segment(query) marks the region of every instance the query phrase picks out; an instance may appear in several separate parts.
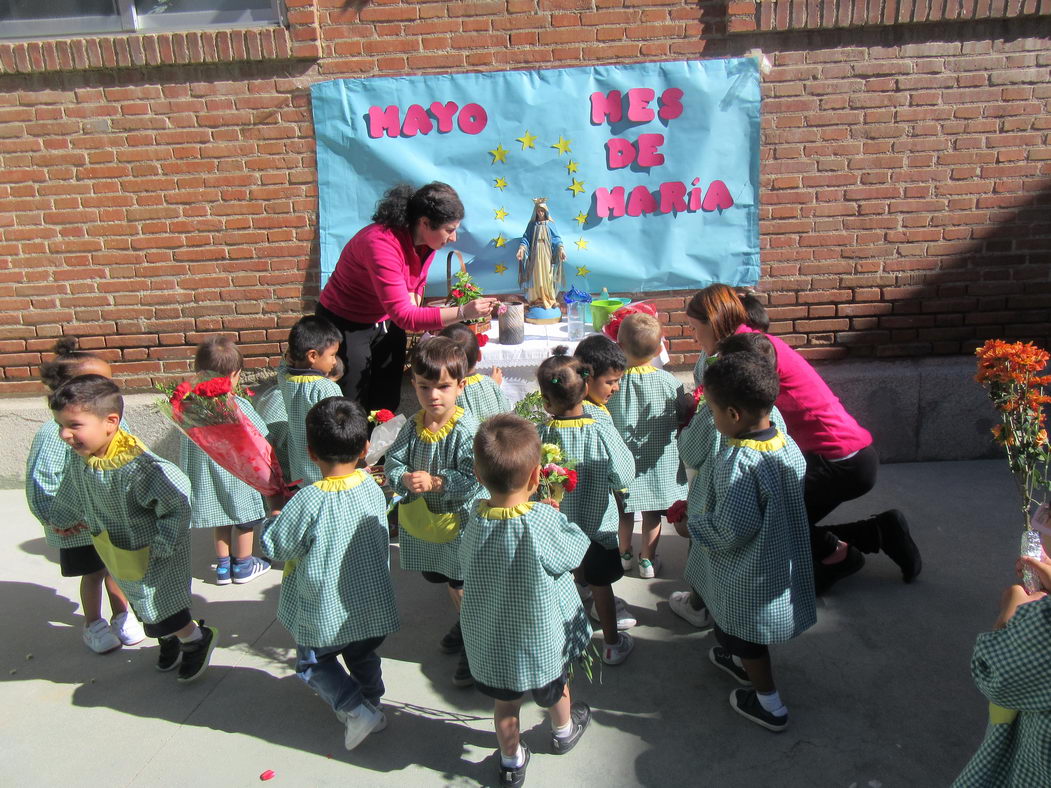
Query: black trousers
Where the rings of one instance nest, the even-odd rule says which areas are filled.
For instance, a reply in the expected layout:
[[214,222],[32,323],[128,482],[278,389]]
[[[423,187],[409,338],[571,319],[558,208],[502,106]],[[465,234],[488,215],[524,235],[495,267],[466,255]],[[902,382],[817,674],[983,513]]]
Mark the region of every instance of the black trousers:
[[812,552],[815,565],[834,551],[840,539],[849,542],[864,552],[873,552],[879,549],[878,527],[872,519],[820,527],[816,525],[842,503],[859,497],[870,491],[875,484],[879,462],[876,450],[870,445],[848,459],[832,462],[818,455],[805,453],[806,469],[804,484],[804,499],[809,520]]
[[338,353],[344,363],[345,373],[339,383],[345,397],[358,401],[367,412],[382,409],[397,411],[400,400],[407,341],[406,332],[389,320],[378,324],[364,324],[348,321],[318,303],[315,314],[330,321],[344,335]]

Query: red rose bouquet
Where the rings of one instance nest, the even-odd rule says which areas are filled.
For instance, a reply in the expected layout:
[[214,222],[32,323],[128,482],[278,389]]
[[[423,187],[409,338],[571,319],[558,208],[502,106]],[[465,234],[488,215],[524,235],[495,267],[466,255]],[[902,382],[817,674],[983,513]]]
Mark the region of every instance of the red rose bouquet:
[[578,474],[575,468],[576,462],[563,457],[561,447],[555,444],[544,443],[541,447],[541,458],[540,493],[542,498],[553,498],[557,503],[561,501],[566,492],[572,492],[578,484]]

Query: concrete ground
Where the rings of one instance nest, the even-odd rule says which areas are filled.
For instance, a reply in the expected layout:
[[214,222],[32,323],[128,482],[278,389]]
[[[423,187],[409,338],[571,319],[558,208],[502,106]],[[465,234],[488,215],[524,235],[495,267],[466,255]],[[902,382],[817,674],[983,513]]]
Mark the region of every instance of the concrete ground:
[[[524,708],[524,735],[535,754],[529,769],[529,784],[595,785],[830,786],[877,788],[949,784],[975,749],[984,730],[985,704],[970,680],[969,661],[975,636],[995,619],[1000,590],[1012,580],[1019,525],[1013,485],[1002,460],[884,465],[876,491],[838,511],[839,520],[896,506],[907,512],[926,562],[922,577],[908,587],[886,556],[871,557],[867,566],[819,601],[818,625],[773,653],[779,686],[791,712],[791,727],[783,734],[771,734],[736,715],[726,701],[734,684],[705,658],[713,639],[673,616],[664,600],[680,587],[686,544],[672,532],[664,534],[662,576],[653,582],[628,577],[615,586],[639,617],[636,651],[625,664],[573,682],[574,696],[594,707],[593,725],[571,755],[552,756],[547,725],[535,705]],[[438,653],[437,642],[454,619],[447,596],[415,575],[393,569],[403,627],[382,646],[389,727],[349,754],[342,747],[342,728],[328,709],[293,675],[288,632],[274,619],[281,573],[274,571],[245,586],[214,586],[209,533],[194,533],[194,612],[222,630],[211,668],[198,683],[184,687],[154,669],[155,641],[99,657],[81,645],[76,581],[62,578],[18,489],[0,493],[0,554],[5,568],[0,593],[6,635],[0,643],[0,729],[4,743],[4,785],[248,786],[268,768],[276,773],[272,785],[492,785],[497,764],[490,703],[473,689],[457,689],[449,682],[457,659]]]

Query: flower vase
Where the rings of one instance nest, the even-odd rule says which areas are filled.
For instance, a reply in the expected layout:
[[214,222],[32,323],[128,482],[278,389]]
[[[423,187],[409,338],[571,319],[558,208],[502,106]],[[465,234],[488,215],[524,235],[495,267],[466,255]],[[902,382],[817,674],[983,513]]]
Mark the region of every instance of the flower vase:
[[467,321],[463,321],[466,326],[474,333],[478,335],[487,333],[491,329],[492,324],[490,319],[483,319],[485,320]]
[[557,503],[561,503],[565,494],[565,489],[563,485],[559,484],[552,484],[550,487],[550,498]]

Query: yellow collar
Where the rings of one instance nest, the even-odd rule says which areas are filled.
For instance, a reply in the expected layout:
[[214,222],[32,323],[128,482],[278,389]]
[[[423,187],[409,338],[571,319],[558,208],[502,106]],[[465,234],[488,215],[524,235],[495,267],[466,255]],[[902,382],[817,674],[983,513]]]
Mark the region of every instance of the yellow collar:
[[730,446],[742,447],[764,452],[777,451],[784,447],[786,443],[784,436],[779,432],[771,439],[763,441],[758,441],[750,439],[741,439],[731,438],[726,441]]
[[426,443],[437,443],[449,435],[464,412],[464,408],[457,406],[451,418],[440,428],[435,432],[424,428],[423,424],[425,413],[422,409],[416,415],[416,432],[419,439]]
[[325,492],[338,492],[352,489],[366,480],[370,476],[362,469],[357,469],[353,473],[340,476],[326,477],[312,485]]
[[104,456],[100,457],[91,456],[85,459],[87,465],[94,470],[117,470],[125,465],[149,450],[139,439],[122,429],[118,429],[114,435]]
[[631,367],[625,370],[625,374],[649,374],[657,371],[657,369],[650,365],[640,365],[642,366]]
[[534,506],[536,502],[528,501],[513,507],[491,507],[487,501],[480,501],[478,504],[478,511],[479,515],[487,519],[500,520],[507,520],[522,516],[529,512]]
[[464,378],[465,385],[470,385],[478,383],[482,381],[483,377],[479,372],[475,374]]
[[558,428],[571,427],[579,427],[596,423],[594,419],[589,417],[576,417],[578,418],[566,419],[553,419],[549,422],[550,426]]
[[590,405],[608,413],[608,407],[603,404],[592,401],[594,400],[586,399],[584,405]]

